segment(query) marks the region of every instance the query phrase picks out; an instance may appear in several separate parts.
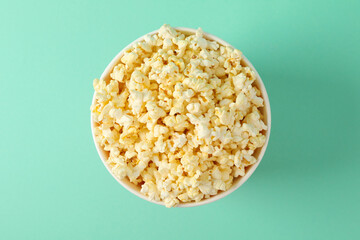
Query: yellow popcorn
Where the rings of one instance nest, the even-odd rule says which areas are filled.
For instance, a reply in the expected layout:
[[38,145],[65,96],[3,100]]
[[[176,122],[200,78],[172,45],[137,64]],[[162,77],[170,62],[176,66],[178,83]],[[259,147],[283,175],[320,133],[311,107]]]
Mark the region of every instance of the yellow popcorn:
[[128,66],[132,66],[138,57],[138,56],[139,55],[134,52],[127,52],[129,53],[125,53],[123,57],[122,56],[121,60],[124,64]]
[[235,177],[244,176],[246,167],[256,163],[256,159],[253,155],[255,150],[263,146],[266,140],[264,133],[267,129],[258,108],[264,106],[260,90],[253,86],[256,77],[249,67],[241,65],[242,53],[238,50],[205,39],[200,28],[194,35],[186,35],[167,25],[163,25],[156,34],[146,35],[142,41],[138,42],[128,49],[111,72],[109,81],[94,79],[95,101],[91,107],[92,117],[96,125],[94,129],[95,139],[103,149],[110,153],[106,163],[117,178],[121,179],[126,178],[131,182],[140,186],[140,192],[152,200],[164,202],[168,208],[184,202],[197,202],[229,189]]
[[197,103],[191,103],[187,105],[186,109],[187,109],[189,113],[194,114],[199,114],[200,112],[200,103],[196,102]]
[[146,104],[146,108],[149,114],[149,117],[154,120],[156,121],[160,118],[165,116],[166,114],[166,113],[162,108],[158,107],[156,103],[154,102],[149,102]]
[[178,148],[180,148],[184,146],[184,145],[187,141],[187,139],[185,134],[181,134],[175,133],[173,139],[173,143],[174,141],[172,148],[171,147],[170,151],[173,152]]
[[112,73],[110,74],[111,78],[120,82],[124,82],[123,81],[125,74],[125,66],[122,64],[120,64],[115,67],[114,68]]

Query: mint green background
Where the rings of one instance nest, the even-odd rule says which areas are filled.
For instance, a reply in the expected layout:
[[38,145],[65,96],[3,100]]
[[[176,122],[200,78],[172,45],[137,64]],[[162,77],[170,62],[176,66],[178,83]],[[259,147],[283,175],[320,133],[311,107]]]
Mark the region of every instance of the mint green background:
[[[32,2],[2,1],[0,9],[0,129],[0,239],[253,239],[360,239],[360,193],[359,189],[360,119],[360,32],[359,1],[199,1],[181,1],[136,2],[36,1]],[[218,36],[242,50],[258,70],[267,88],[271,103],[273,124],[269,146],[263,161],[252,177],[239,189],[224,199],[202,207],[183,209],[170,209],[147,202],[129,193],[110,176],[97,155],[90,132],[90,105],[93,92],[92,80],[99,77],[110,60],[127,44],[142,35],[160,27],[163,23],[194,28],[201,27],[206,31]]]

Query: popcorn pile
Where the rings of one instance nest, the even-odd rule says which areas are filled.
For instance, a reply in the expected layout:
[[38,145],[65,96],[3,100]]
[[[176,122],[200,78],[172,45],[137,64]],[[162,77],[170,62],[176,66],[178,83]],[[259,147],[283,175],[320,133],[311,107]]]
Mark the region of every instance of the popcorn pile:
[[205,39],[200,28],[195,35],[184,35],[168,25],[163,25],[157,34],[149,35],[126,51],[120,62],[112,71],[110,81],[94,79],[95,103],[91,106],[92,116],[95,126],[94,131],[98,144],[110,154],[106,162],[116,177],[120,179],[127,178],[133,183],[141,186],[141,193],[156,201],[163,201],[167,207],[175,206],[179,203],[198,201],[229,189],[236,177],[245,175],[245,167],[253,164],[257,161],[253,154],[255,149],[263,146],[266,140],[265,133],[267,128],[258,109],[264,105],[260,90],[251,84],[255,81],[255,76],[249,67],[240,65],[242,54],[239,50]]

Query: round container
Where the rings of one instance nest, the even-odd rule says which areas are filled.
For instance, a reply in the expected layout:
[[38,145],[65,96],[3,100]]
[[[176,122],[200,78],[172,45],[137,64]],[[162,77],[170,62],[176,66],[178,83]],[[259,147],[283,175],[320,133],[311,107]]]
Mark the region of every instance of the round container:
[[[270,135],[271,125],[271,116],[270,105],[268,95],[264,85],[257,71],[246,57],[242,55],[241,65],[245,66],[249,66],[255,74],[256,78],[255,82],[253,84],[260,89],[264,102],[264,107],[260,109],[260,111],[264,118],[263,120],[268,128],[266,132],[266,141],[263,147],[256,149],[254,153],[254,157],[257,158],[257,162],[250,166],[246,167],[245,176],[235,178],[232,187],[226,191],[223,191],[207,199],[204,199],[198,202],[180,203],[175,207],[192,207],[204,205],[221,199],[233,192],[243,184],[252,174],[261,162],[267,147]],[[97,143],[95,140],[94,130],[95,122],[91,119],[91,128],[94,141],[97,151],[103,163],[111,175],[125,188],[132,193],[141,198],[150,202],[162,205],[166,205],[162,202],[158,202],[149,199],[140,192],[140,187],[132,183],[127,179],[119,180],[111,171],[105,162],[109,154],[103,150]],[[123,53],[135,43],[143,40],[146,34],[131,43],[117,54],[105,69],[100,78],[106,80],[110,80],[110,74],[115,66],[119,63]],[[215,41],[224,46],[231,46],[230,44],[215,36],[204,32],[204,38]],[[196,29],[177,27],[176,30],[187,35],[196,33]],[[158,32],[158,30],[148,33],[149,34],[154,34]],[[95,101],[95,93],[92,102],[93,104]]]

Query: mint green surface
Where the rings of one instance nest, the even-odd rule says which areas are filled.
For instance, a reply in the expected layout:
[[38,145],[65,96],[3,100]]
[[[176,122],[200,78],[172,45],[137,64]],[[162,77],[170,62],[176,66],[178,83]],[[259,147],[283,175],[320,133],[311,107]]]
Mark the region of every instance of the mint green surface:
[[[183,1],[115,1],[111,2],[99,1],[1,1],[0,12],[0,154],[0,239],[258,239],[360,239],[360,66],[360,1]],[[96,152],[90,132],[90,106],[93,92],[92,80],[99,77],[112,58],[126,45],[143,34],[157,29],[164,24],[202,29],[222,38],[241,50],[256,67],[267,88],[272,108],[272,130],[268,149],[262,162],[251,178],[239,189],[227,197],[214,203],[196,208],[170,209],[150,203],[135,196],[118,184],[106,170]]]

